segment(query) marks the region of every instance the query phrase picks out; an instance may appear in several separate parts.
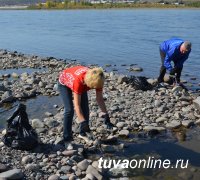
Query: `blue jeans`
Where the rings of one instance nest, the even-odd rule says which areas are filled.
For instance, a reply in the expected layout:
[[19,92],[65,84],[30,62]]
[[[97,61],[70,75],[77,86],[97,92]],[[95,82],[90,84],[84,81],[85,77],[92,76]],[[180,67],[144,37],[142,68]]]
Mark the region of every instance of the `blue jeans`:
[[[72,90],[66,86],[61,84],[58,81],[58,89],[60,93],[60,95],[63,101],[64,105],[64,113],[63,130],[63,137],[64,141],[69,141],[73,140],[72,131],[72,124],[74,113],[74,108],[72,94]],[[87,92],[86,92],[81,95],[81,108],[85,119],[89,124],[89,112],[88,97]]]

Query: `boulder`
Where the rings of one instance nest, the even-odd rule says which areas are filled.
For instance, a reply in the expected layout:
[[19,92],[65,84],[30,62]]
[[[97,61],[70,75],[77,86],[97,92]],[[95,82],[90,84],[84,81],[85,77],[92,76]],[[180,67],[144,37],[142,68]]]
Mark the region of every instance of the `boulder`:
[[22,179],[24,176],[21,169],[12,169],[14,170],[5,171],[7,172],[0,173],[0,179],[8,179],[13,180]]

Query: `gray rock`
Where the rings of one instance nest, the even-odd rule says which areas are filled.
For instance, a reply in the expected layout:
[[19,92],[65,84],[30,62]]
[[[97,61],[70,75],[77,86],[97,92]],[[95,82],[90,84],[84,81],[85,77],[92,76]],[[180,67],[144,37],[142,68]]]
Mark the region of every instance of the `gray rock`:
[[7,171],[8,167],[6,165],[2,164],[0,164],[0,173]]
[[13,102],[14,100],[14,98],[11,91],[8,91],[4,92],[4,93],[1,98],[1,101],[4,102]]
[[86,160],[86,159],[82,161],[77,164],[78,168],[83,171],[85,171],[88,167],[90,163]]
[[51,175],[48,179],[49,180],[59,180],[60,179],[59,176],[55,175]]
[[45,125],[46,125],[50,128],[55,127],[60,124],[55,120],[53,119],[51,119],[47,121],[46,120]]
[[8,89],[2,84],[0,84],[0,91],[7,91]]
[[125,82],[128,82],[128,77],[126,76],[119,76],[118,78],[118,82],[117,80],[118,84],[121,84]]
[[71,169],[71,166],[62,166],[60,170],[61,170],[61,172],[65,173],[69,173]]
[[119,128],[123,128],[124,127],[126,123],[124,122],[119,122],[115,125]]
[[7,179],[15,180],[18,179],[22,179],[24,176],[21,169],[12,169],[14,170],[5,171],[7,172],[0,173],[0,180],[1,178],[4,179],[2,178]]
[[32,158],[29,156],[25,156],[22,158],[22,162],[21,160],[22,164],[32,163],[30,162],[32,162]]
[[11,76],[13,77],[11,78],[19,78],[19,75],[17,73],[13,72]]
[[44,126],[44,124],[41,120],[37,119],[33,119],[32,122],[32,127],[35,129],[39,128],[43,128]]
[[72,156],[76,154],[77,154],[78,151],[76,150],[66,150],[61,153],[65,156]]
[[53,114],[49,112],[45,112],[45,116],[50,117],[54,116],[53,115]]
[[102,180],[103,178],[103,176],[99,173],[101,172],[99,172],[91,165],[89,165],[86,171],[86,174],[91,174],[97,178],[98,180]]
[[200,96],[196,98],[193,102],[196,109],[200,110]]
[[179,92],[183,90],[184,89],[180,86],[175,86],[172,90],[173,94],[175,92]]
[[90,173],[89,172],[86,176],[86,178],[88,178],[90,180],[95,180],[96,179],[94,175]]
[[160,117],[156,119],[156,123],[162,123],[166,121],[168,121],[168,119],[164,117]]
[[69,177],[65,175],[64,176],[60,176],[60,179],[63,180],[69,180]]
[[134,71],[139,72],[143,71],[143,68],[139,67],[133,67],[128,70],[130,71]]
[[182,125],[187,128],[188,128],[193,125],[194,125],[194,122],[190,120],[184,120],[183,122],[182,120]]
[[176,120],[175,120],[171,121],[171,122],[166,124],[166,127],[169,128],[177,128],[181,126],[181,122]]
[[161,101],[159,100],[155,100],[154,105],[156,106],[154,107],[159,107],[161,105]]
[[121,177],[129,175],[128,174],[128,173],[126,169],[124,167],[123,169],[123,164],[120,164],[120,166],[119,164],[117,168],[113,168],[109,169],[109,174],[112,176],[116,177],[121,176]]
[[127,130],[121,130],[119,133],[120,136],[123,136],[128,137],[129,135],[129,131]]
[[196,121],[195,124],[200,125],[200,119]]
[[33,171],[37,172],[40,168],[40,166],[36,164],[27,164],[25,167],[25,169],[29,171]]
[[159,131],[165,131],[165,128],[163,127],[157,127],[149,125],[147,127],[146,125],[143,129],[143,130],[148,131],[156,130]]
[[157,79],[147,79],[147,82],[152,85],[155,85],[157,81]]
[[102,144],[101,147],[102,150],[107,153],[112,153],[116,152],[116,150],[113,145],[108,145]]

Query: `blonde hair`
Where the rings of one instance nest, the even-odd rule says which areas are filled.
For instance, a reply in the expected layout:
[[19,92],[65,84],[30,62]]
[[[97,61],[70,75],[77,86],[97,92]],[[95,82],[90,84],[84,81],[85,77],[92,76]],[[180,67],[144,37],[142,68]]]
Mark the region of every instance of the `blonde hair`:
[[90,88],[92,89],[96,89],[103,88],[104,83],[105,79],[104,74],[102,68],[91,68],[93,69],[89,69],[86,73],[84,80],[85,84]]

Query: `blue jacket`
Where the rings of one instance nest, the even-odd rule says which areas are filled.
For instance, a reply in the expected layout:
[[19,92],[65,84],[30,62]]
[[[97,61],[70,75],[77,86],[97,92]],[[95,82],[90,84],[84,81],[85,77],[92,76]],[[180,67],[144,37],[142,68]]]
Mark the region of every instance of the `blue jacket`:
[[183,67],[183,63],[187,60],[191,51],[191,50],[184,54],[181,54],[180,50],[180,46],[185,42],[181,39],[176,38],[172,38],[172,39],[167,40],[160,44],[160,50],[164,52],[166,55],[164,61],[164,65],[168,71],[171,71],[172,69],[171,61],[173,61],[176,67],[181,68]]

